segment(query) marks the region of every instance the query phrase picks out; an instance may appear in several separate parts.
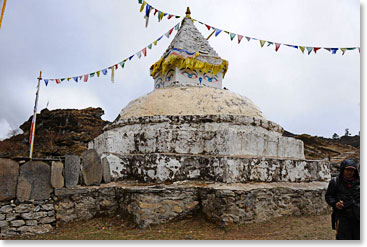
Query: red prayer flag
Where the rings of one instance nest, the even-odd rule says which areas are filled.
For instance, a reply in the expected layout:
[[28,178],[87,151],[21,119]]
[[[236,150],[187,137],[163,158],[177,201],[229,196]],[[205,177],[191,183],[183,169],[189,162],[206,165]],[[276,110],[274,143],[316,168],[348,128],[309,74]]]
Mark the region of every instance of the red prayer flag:
[[87,74],[85,75],[84,76],[84,80],[82,81],[87,82],[88,80],[88,74]]
[[118,67],[118,64],[115,64],[115,68],[117,71]]
[[155,16],[158,11],[156,8],[154,14]]
[[205,24],[205,25],[208,29],[209,31],[211,27],[209,25]]
[[279,43],[275,43],[275,48],[276,46],[275,51],[277,52],[279,49],[281,44]]
[[174,28],[173,27],[170,31],[169,29],[169,35],[171,35],[173,31]]
[[316,55],[317,50],[321,49],[319,48],[321,47],[314,47],[314,51]]
[[142,51],[144,55],[145,57],[146,55],[146,50],[147,52],[146,48],[146,46],[143,50],[142,48]]
[[240,43],[243,37],[242,35],[237,34],[238,38],[238,45]]
[[171,14],[170,13],[168,19],[172,18],[174,16]]
[[58,84],[61,83],[60,79],[56,79],[56,83]]

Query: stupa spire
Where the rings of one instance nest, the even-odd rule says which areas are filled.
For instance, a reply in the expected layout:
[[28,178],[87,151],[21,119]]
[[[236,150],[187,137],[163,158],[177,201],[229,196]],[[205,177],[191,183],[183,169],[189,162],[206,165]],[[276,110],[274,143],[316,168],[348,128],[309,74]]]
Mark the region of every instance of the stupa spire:
[[228,68],[228,62],[218,56],[217,52],[209,45],[209,43],[194,25],[194,21],[191,17],[191,12],[189,7],[187,7],[186,14],[176,35],[167,49],[164,53],[160,60],[151,66],[151,75],[154,79],[154,84],[156,89],[172,86],[185,86],[189,85],[196,86],[206,86],[218,88],[222,88],[222,80]]

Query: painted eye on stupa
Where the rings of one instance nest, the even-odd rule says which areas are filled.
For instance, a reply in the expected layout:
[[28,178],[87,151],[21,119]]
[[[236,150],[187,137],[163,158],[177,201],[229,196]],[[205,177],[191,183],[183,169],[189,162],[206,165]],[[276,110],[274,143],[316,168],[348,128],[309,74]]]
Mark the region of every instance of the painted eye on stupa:
[[155,83],[155,88],[160,88],[160,84],[163,82],[162,78],[158,78]]
[[165,82],[169,82],[173,77],[174,74],[174,70],[171,70],[167,72],[165,78]]
[[218,81],[218,80],[217,76],[204,75],[204,79],[209,82],[213,82],[213,83]]
[[181,74],[190,79],[194,79],[198,78],[198,77],[197,73],[189,71],[190,70],[185,70],[181,72]]

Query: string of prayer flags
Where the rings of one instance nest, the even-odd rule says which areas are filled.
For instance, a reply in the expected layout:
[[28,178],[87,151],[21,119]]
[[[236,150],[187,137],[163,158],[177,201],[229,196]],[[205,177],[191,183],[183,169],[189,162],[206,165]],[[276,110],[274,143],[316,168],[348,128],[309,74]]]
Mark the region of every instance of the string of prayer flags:
[[[108,69],[112,70],[111,71],[111,82],[115,82],[115,70],[119,69],[118,68],[119,63],[122,69],[125,67],[125,63],[128,61],[132,60],[132,58],[136,55],[139,59],[142,57],[142,53],[146,58],[147,54],[147,48],[152,49],[153,44],[157,46],[157,42],[161,40],[163,38],[163,34],[160,37],[142,49],[138,52],[124,59],[118,63],[116,63],[104,69],[103,69],[86,74],[80,76],[66,77],[61,78],[57,79],[43,79],[45,83],[46,86],[48,86],[49,82],[54,81],[58,84],[59,84],[66,80],[68,81],[72,79],[76,82],[81,81],[88,82],[89,79],[94,77],[96,74],[99,78],[102,72],[103,76],[108,74]],[[174,30],[179,30],[180,24],[181,23],[177,23],[177,24],[168,30],[164,35],[168,38],[171,36]]]
[[143,12],[145,6],[145,12],[144,17],[146,21],[145,25],[146,29],[148,27],[149,19],[151,11],[155,10],[153,14],[155,17],[158,12],[157,18],[159,23],[163,18],[163,17],[168,15],[167,19],[171,19],[173,17],[178,18],[182,18],[179,16],[175,15],[164,12],[154,7],[145,1],[143,0],[138,0],[138,3],[141,4],[139,12]]

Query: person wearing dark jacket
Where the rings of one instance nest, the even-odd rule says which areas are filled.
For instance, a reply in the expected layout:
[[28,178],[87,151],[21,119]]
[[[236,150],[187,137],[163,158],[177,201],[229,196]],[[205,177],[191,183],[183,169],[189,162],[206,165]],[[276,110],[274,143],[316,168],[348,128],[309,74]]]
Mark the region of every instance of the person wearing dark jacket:
[[360,180],[357,165],[352,159],[345,159],[340,166],[340,173],[338,177],[332,178],[329,183],[325,197],[327,203],[333,208],[332,219],[332,228],[336,230],[336,240],[360,240]]

